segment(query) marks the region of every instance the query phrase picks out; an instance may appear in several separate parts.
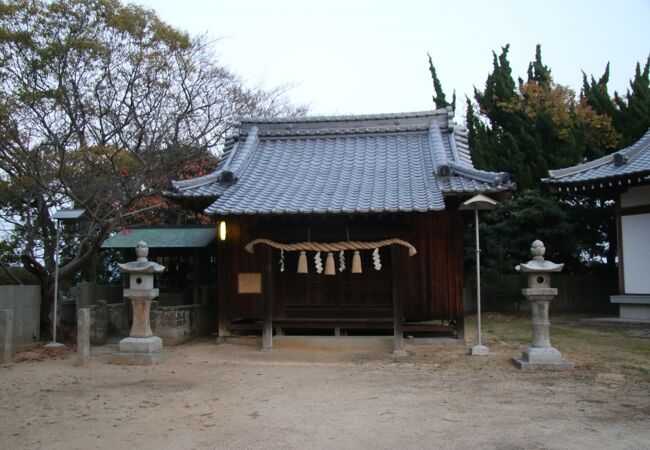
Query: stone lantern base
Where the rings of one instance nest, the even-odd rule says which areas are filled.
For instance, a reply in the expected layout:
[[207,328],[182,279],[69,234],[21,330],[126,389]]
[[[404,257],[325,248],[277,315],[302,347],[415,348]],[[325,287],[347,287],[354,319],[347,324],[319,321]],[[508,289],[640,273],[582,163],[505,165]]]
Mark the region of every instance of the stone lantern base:
[[513,358],[513,362],[518,369],[526,370],[549,369],[569,369],[574,367],[574,363],[562,358],[561,354],[557,349],[550,347],[528,347],[523,350],[521,358]]
[[162,349],[162,339],[156,336],[148,337],[128,337],[121,340],[119,344],[119,352],[113,354],[110,363],[128,365],[154,365],[160,362],[163,358],[165,353]]
[[[113,355],[111,362],[115,364],[134,365],[153,365],[158,363],[162,360],[164,355],[163,348],[163,343],[161,338],[153,335],[149,322],[150,308],[152,300],[148,298],[132,298],[133,316],[133,321],[130,336],[123,339],[119,342],[119,351]],[[157,290],[151,294],[157,295]]]

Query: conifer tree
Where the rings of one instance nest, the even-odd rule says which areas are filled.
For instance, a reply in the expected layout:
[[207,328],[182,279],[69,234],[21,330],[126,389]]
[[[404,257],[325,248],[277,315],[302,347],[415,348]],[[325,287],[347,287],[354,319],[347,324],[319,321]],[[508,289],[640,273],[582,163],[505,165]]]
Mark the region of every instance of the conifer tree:
[[642,71],[641,64],[637,63],[634,77],[630,82],[630,87],[624,99],[615,94],[615,101],[619,108],[621,118],[618,130],[622,136],[621,145],[622,147],[631,145],[639,139],[650,127],[650,55]]
[[[602,203],[585,201],[559,202],[551,196],[541,179],[548,175],[548,170],[570,166],[605,149],[614,149],[619,141],[610,114],[619,110],[606,92],[608,72],[598,81],[586,82],[579,102],[573,90],[554,82],[551,69],[543,63],[541,46],[537,45],[534,58],[528,66],[526,79],[514,80],[508,56],[509,45],[505,45],[499,54],[493,52],[493,67],[486,80],[484,90],[474,90],[474,102],[466,97],[466,125],[474,165],[480,169],[509,172],[517,184],[517,191],[496,211],[485,215],[482,234],[492,240],[491,244],[484,254],[484,265],[493,280],[494,294],[503,298],[517,294],[519,286],[510,286],[506,280],[514,264],[525,257],[525,242],[513,246],[511,236],[526,236],[533,229],[537,237],[553,242],[558,253],[557,258],[566,262],[568,270],[585,270],[584,254],[603,256],[602,242],[610,240],[612,214]],[[643,112],[643,95],[647,80],[639,67],[629,95],[636,99],[635,110]],[[435,100],[441,98],[442,86],[434,77]],[[613,263],[611,247],[607,259]]]
[[429,65],[429,69],[432,79],[434,90],[434,94],[432,98],[437,110],[451,106],[453,110],[455,110],[456,100],[456,94],[454,90],[452,97],[452,102],[450,103],[446,100],[446,96],[444,92],[431,58],[430,54],[428,54]]
[[551,72],[549,68],[542,63],[541,49],[541,45],[537,44],[536,48],[535,59],[534,61],[529,63],[528,72],[527,70],[528,78],[528,82],[535,82],[540,85],[549,87],[552,81]]

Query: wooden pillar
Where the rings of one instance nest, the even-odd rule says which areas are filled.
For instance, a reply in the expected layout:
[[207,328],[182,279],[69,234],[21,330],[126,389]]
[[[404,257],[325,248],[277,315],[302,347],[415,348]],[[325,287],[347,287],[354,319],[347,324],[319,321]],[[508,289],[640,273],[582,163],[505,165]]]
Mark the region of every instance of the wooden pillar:
[[465,321],[463,316],[461,316],[456,323],[457,339],[464,341],[465,339]]
[[201,304],[200,289],[200,281],[199,258],[198,253],[199,252],[195,251],[192,256],[192,265],[193,271],[192,276],[193,288],[192,286],[193,292],[193,304]]
[[617,252],[618,263],[617,266],[619,290],[619,294],[625,294],[624,265],[622,231],[621,202],[621,195],[617,193],[615,200],[615,222],[616,230]]
[[262,312],[262,351],[269,351],[273,350],[273,324],[272,320],[273,312],[272,265],[272,249],[266,246],[260,246],[262,274],[263,309]]
[[229,271],[235,270],[232,266],[228,242],[221,242],[217,249],[217,309],[218,331],[218,341],[222,343],[229,334],[227,327],[227,309],[226,304],[232,294],[229,290],[228,281],[228,277]]
[[404,263],[404,247],[394,244],[391,247],[392,284],[393,313],[394,319],[394,345],[393,356],[400,357],[408,356],[404,348],[403,325],[403,304],[404,298],[403,279],[402,275]]

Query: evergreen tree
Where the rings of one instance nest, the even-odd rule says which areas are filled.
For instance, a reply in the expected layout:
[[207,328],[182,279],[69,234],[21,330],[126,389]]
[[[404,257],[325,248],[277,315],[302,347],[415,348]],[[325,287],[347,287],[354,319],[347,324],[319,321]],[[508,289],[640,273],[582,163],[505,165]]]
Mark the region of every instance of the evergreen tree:
[[[535,56],[528,66],[526,79],[515,82],[508,57],[509,46],[505,45],[499,54],[493,52],[493,66],[482,91],[475,89],[473,103],[468,97],[466,121],[469,143],[475,167],[482,169],[509,172],[517,184],[517,191],[495,211],[485,215],[482,234],[489,243],[484,254],[484,267],[492,282],[489,294],[501,305],[514,295],[518,297],[518,289],[508,277],[517,261],[527,258],[528,242],[537,237],[548,240],[556,254],[555,258],[567,263],[567,271],[585,271],[588,265],[605,256],[613,269],[614,251],[612,244],[608,249],[601,243],[611,241],[613,227],[611,206],[601,201],[587,201],[578,198],[558,202],[540,180],[548,175],[548,170],[570,166],[604,151],[616,148],[620,137],[614,127],[615,114],[619,109],[607,94],[608,69],[600,80],[589,83],[585,75],[583,91],[579,102],[573,90],[554,82],[550,68],[543,63],[541,45],[536,46]],[[642,116],[648,74],[639,67],[628,96],[634,98],[634,109],[637,116]],[[443,92],[439,82],[434,78],[435,100]],[[512,236],[522,237],[516,243]],[[624,105],[632,104],[628,98]]]
[[529,63],[528,72],[527,70],[528,78],[528,82],[535,82],[540,85],[547,87],[551,86],[552,79],[550,70],[547,66],[542,63],[541,49],[541,45],[537,43],[535,57],[535,61]]
[[618,130],[622,136],[621,145],[623,147],[631,145],[639,139],[650,127],[650,55],[642,71],[641,64],[637,63],[634,77],[630,82],[630,86],[631,90],[628,90],[624,100],[615,94],[615,101],[619,108],[621,120]]
[[432,78],[434,90],[434,94],[432,98],[437,110],[451,106],[453,110],[455,110],[456,100],[456,94],[454,90],[452,97],[452,103],[447,102],[446,97],[439,79],[435,68],[433,64],[431,56],[428,53],[429,66],[429,70]]
[[[609,117],[617,133],[617,140],[620,140],[620,126],[622,118],[618,108],[608,91],[608,85],[610,74],[610,64],[608,63],[602,76],[597,81],[592,74],[590,82],[583,71],[583,86],[581,91],[580,100],[582,104],[591,108],[599,114]],[[616,145],[604,145],[604,143],[592,140],[592,142],[586,144],[584,157],[589,160],[595,159],[615,150]]]
[[483,138],[475,142],[475,147],[473,151],[478,153],[478,159],[484,161],[486,165],[482,168],[489,170],[500,170],[510,172],[520,188],[531,188],[536,184],[535,175],[545,168],[539,157],[541,152],[530,127],[515,108],[518,97],[516,86],[508,58],[509,45],[506,45],[499,56],[493,52],[493,71],[488,75],[484,91],[475,90],[475,97],[481,114],[490,126],[482,130]]

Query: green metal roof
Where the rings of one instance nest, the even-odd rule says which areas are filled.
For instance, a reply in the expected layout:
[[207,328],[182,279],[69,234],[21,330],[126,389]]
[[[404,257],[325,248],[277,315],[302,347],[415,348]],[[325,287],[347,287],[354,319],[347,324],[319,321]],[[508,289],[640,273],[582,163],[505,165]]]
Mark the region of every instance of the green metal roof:
[[134,228],[118,232],[103,242],[101,248],[135,248],[138,241],[145,241],[150,248],[189,248],[204,247],[211,243],[216,237],[217,233],[215,228],[199,228],[162,227],[158,228]]

